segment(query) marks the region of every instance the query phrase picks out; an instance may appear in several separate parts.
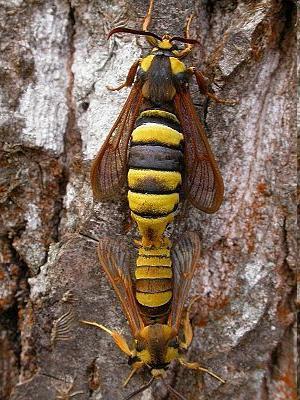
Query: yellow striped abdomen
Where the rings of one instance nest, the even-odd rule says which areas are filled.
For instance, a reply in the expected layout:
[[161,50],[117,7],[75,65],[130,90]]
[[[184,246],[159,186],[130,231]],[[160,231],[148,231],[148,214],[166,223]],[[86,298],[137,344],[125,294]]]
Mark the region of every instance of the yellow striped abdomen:
[[132,133],[132,143],[153,143],[153,142],[164,145],[171,146],[179,146],[183,139],[183,135],[176,130],[162,124],[154,123],[146,123],[141,125],[134,129]]
[[157,185],[159,190],[160,189],[163,191],[175,191],[180,186],[181,182],[181,173],[174,171],[165,171],[146,169],[130,169],[128,173],[128,186],[134,188],[143,187],[145,182],[153,182],[153,185]]
[[179,192],[182,181],[181,172],[183,168],[183,155],[182,151],[183,137],[178,120],[174,114],[163,110],[148,110],[141,113],[132,134],[129,152],[128,190],[128,199],[132,218],[136,222],[142,239],[136,264],[135,276],[136,280],[136,298],[142,312],[149,320],[149,324],[162,318],[166,318],[172,297],[172,281],[173,275],[170,254],[170,242],[164,235],[167,225],[172,222],[179,202]]
[[142,310],[144,309],[147,316],[153,319],[160,317],[168,312],[169,306],[172,296],[172,265],[170,255],[170,251],[167,246],[159,248],[150,248],[140,247],[135,273],[136,283],[136,298]]
[[154,246],[159,246],[166,242],[163,236],[167,225],[173,221],[175,212],[179,202],[179,190],[182,180],[181,173],[183,166],[183,155],[182,150],[183,136],[180,132],[180,126],[175,115],[163,110],[148,110],[141,113],[137,121],[137,125],[132,133],[129,156],[128,187],[129,185],[128,199],[132,217],[137,224],[142,238],[142,244],[147,247]]
[[141,215],[149,215],[153,216],[158,215],[160,216],[169,214],[176,209],[179,201],[179,193],[163,194],[147,194],[129,191],[128,194],[129,206],[132,211]]

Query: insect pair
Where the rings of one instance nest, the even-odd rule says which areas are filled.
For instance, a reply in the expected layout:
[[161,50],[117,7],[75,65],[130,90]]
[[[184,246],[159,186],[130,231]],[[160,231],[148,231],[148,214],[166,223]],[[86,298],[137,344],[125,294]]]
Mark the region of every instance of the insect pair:
[[[125,187],[132,219],[136,222],[141,237],[136,264],[134,281],[130,274],[130,258],[127,250],[121,244],[106,238],[99,240],[98,255],[103,270],[119,298],[134,339],[134,346],[130,346],[121,334],[95,322],[81,321],[106,331],[112,337],[116,344],[128,357],[132,370],[125,384],[143,367],[148,368],[152,376],[149,382],[126,398],[130,398],[149,387],[155,379],[164,378],[170,362],[174,360],[188,368],[206,372],[224,383],[221,378],[194,362],[188,362],[183,355],[191,343],[193,335],[189,317],[190,307],[184,312],[184,305],[195,269],[199,265],[200,251],[200,241],[196,233],[187,233],[173,246],[165,234],[166,227],[173,221],[179,201],[184,198],[191,202],[195,207],[207,213],[213,213],[219,208],[223,198],[223,182],[207,139],[204,128],[198,117],[189,92],[189,79],[195,76],[200,92],[218,102],[228,104],[233,102],[220,99],[210,92],[204,76],[194,67],[187,68],[181,60],[189,54],[197,41],[189,37],[190,17],[184,37],[171,36],[166,34],[161,37],[148,31],[153,7],[153,0],[151,0],[141,31],[122,27],[114,28],[108,37],[116,33],[126,33],[145,36],[152,49],[151,53],[137,61],[131,66],[125,83],[111,90],[119,90],[125,87],[133,87],[120,114],[92,165],[91,178],[94,197],[102,201],[111,199]],[[184,398],[168,385],[169,390],[179,398]],[[176,46],[177,42],[186,44],[181,50]]]

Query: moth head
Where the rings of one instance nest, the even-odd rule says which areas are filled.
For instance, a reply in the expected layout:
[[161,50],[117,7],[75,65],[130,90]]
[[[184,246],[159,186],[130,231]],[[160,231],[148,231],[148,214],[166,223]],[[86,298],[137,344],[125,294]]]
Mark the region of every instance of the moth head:
[[149,44],[155,49],[168,50],[172,51],[175,57],[182,57],[184,49],[179,51],[177,45],[173,42],[179,42],[190,45],[198,44],[199,42],[195,39],[186,38],[182,37],[175,36],[171,36],[167,33],[161,37],[158,35],[152,32],[140,30],[136,30],[128,28],[122,27],[117,27],[110,31],[108,38],[115,34],[120,33],[127,33],[137,35],[145,36]]

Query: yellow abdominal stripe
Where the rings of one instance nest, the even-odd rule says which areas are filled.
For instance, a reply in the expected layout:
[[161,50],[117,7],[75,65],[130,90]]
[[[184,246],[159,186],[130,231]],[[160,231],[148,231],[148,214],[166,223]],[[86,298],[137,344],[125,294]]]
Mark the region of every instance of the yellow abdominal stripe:
[[179,121],[176,116],[172,113],[168,112],[164,110],[156,109],[151,109],[143,111],[142,111],[138,119],[145,117],[160,117],[164,118],[168,120],[172,120],[174,122],[179,124]]
[[171,146],[179,146],[183,140],[183,136],[180,132],[165,125],[154,123],[147,123],[142,125],[141,125],[134,129],[132,133],[132,142],[135,143],[143,142],[144,143],[148,143],[155,142]]
[[147,237],[149,230],[154,231],[157,238],[161,237],[163,234],[165,230],[167,225],[173,221],[174,217],[174,213],[171,213],[165,216],[161,217],[148,218],[140,216],[132,212],[131,211],[131,215],[134,221],[138,224],[138,228],[142,237]]
[[147,194],[128,191],[128,196],[129,206],[132,211],[141,214],[141,213],[158,214],[166,214],[172,212],[179,201],[179,193],[163,194]]
[[151,257],[151,258],[139,256],[137,259],[137,266],[164,266],[171,267],[172,263],[171,264],[171,259],[169,258]]
[[136,268],[135,273],[135,278],[138,279],[171,279],[172,277],[172,268],[168,267],[154,267],[146,266],[144,267],[140,267]]
[[145,181],[150,180],[158,182],[160,186],[168,190],[175,190],[181,182],[181,174],[176,171],[166,171],[146,169],[129,169],[128,174],[128,183],[129,187],[133,188],[137,188],[145,182]]
[[165,247],[159,248],[150,248],[140,247],[138,251],[139,256],[149,256],[147,257],[154,256],[158,256],[169,257],[170,255],[170,251],[169,249]]
[[157,307],[163,305],[167,303],[171,300],[172,296],[172,292],[170,291],[165,291],[167,292],[153,293],[146,293],[136,292],[136,297],[139,303],[145,306],[152,307]]

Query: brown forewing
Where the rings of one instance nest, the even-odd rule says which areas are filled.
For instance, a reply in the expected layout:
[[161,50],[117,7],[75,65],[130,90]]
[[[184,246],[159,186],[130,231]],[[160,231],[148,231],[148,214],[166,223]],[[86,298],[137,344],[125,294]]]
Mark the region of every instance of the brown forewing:
[[99,241],[98,250],[98,254],[101,266],[106,276],[111,284],[121,303],[124,312],[126,316],[132,333],[134,337],[137,337],[138,332],[144,327],[144,325],[137,306],[134,294],[130,274],[130,264],[129,255],[127,249],[120,243],[107,238],[101,238]]
[[197,234],[193,232],[189,232],[184,234],[182,238],[175,245],[172,250],[173,283],[173,295],[170,316],[169,314],[168,324],[174,328],[178,332],[182,319],[182,314],[184,306],[190,287],[194,272],[199,263],[201,244],[200,240]]
[[184,136],[184,157],[185,169],[183,183],[183,189],[185,197],[197,208],[207,213],[212,213],[218,210],[222,202],[224,190],[223,181],[206,136],[205,129],[200,121],[194,106],[189,92],[187,88],[183,87],[177,90],[174,100],[175,110],[180,122]]
[[108,200],[117,196],[122,188],[126,185],[128,151],[128,145],[135,121],[139,112],[140,107],[142,100],[142,94],[141,89],[142,85],[142,81],[137,81],[132,88],[123,108],[96,157],[92,165],[91,172],[91,181],[94,197],[99,200],[103,201]]

